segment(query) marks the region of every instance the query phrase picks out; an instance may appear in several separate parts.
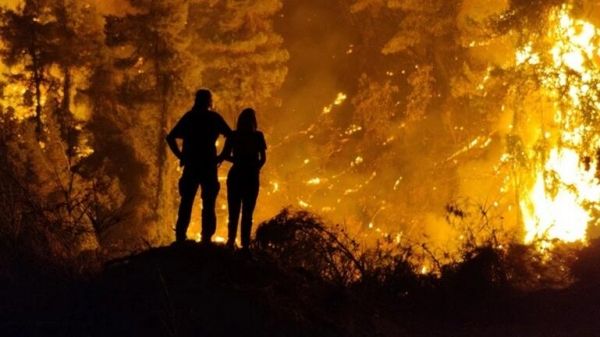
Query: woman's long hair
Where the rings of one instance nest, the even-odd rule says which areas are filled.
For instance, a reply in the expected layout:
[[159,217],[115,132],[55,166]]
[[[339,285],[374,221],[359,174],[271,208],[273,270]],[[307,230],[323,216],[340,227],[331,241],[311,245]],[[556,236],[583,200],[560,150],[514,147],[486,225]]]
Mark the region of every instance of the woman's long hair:
[[255,132],[257,129],[257,124],[256,113],[254,109],[250,108],[245,108],[240,114],[238,118],[236,127],[237,131],[244,132]]

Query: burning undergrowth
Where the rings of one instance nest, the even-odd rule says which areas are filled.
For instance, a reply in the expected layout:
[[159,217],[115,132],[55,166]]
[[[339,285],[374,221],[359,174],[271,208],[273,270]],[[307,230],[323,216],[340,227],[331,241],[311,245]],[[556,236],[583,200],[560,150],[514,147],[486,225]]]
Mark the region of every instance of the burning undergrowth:
[[[459,251],[432,251],[425,242],[410,242],[389,237],[380,239],[374,244],[361,244],[351,237],[342,226],[327,225],[323,220],[307,212],[286,209],[272,219],[261,224],[257,231],[255,248],[283,266],[298,268],[325,280],[344,286],[377,285],[400,296],[427,288],[456,287],[495,289],[513,289],[525,291],[552,288],[564,288],[570,286],[574,280],[569,268],[576,260],[579,245],[565,244],[556,240],[554,250],[541,252],[536,244],[522,244],[517,241],[500,240],[502,233],[492,228],[484,241],[480,232],[475,236],[473,224],[464,225],[462,234],[465,238]],[[464,216],[464,212],[452,207],[453,216]],[[481,232],[489,225],[480,223]]]
[[[357,36],[341,56],[336,54],[333,62],[347,65],[346,71],[361,74],[350,84],[345,81],[332,89],[327,85],[312,94],[321,96],[324,89],[331,94],[320,108],[313,108],[314,102],[306,102],[314,111],[307,111],[301,106],[288,107],[290,111],[305,111],[307,119],[290,130],[287,122],[272,149],[272,157],[286,163],[269,169],[262,200],[277,200],[278,205],[292,204],[319,214],[336,223],[342,223],[356,240],[373,242],[390,237],[424,243],[431,252],[458,253],[441,260],[461,259],[460,251],[467,240],[464,229],[456,228],[457,213],[450,215],[456,199],[462,209],[478,217],[469,233],[475,241],[487,241],[491,230],[500,236],[494,245],[499,248],[515,241],[534,245],[550,256],[550,248],[564,244],[583,245],[596,235],[598,189],[598,54],[597,8],[588,1],[555,1],[528,3],[513,1],[488,2],[466,1],[453,2],[431,1],[418,5],[357,1],[351,8],[351,18],[368,26],[364,42]],[[375,28],[367,25],[372,15],[379,21]],[[400,28],[392,39],[385,39],[399,24]],[[291,53],[291,62],[299,62]]]

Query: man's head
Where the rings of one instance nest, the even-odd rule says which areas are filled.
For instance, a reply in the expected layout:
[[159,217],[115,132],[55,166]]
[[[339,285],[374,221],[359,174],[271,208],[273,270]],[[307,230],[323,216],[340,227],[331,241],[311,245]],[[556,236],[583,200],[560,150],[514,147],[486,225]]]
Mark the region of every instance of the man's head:
[[212,95],[210,91],[206,89],[201,89],[196,92],[194,107],[193,110],[205,111],[212,107]]

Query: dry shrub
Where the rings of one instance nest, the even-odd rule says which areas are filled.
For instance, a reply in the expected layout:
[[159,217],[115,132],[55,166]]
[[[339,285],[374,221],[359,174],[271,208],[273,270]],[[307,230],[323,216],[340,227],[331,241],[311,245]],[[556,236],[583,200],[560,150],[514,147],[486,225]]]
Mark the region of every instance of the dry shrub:
[[67,210],[82,209],[81,204],[87,200],[80,199],[73,199],[68,203],[53,203],[32,191],[28,183],[24,181],[15,173],[15,169],[4,154],[5,153],[0,145],[0,271],[5,277],[16,278],[20,275],[27,277],[29,273],[49,273],[62,274],[82,271],[95,257],[95,232],[88,226],[82,226],[85,210],[76,217],[72,216],[75,212]]
[[364,288],[371,288],[383,290],[396,296],[402,297],[412,293],[416,290],[430,286],[434,276],[432,275],[422,275],[417,272],[417,263],[414,261],[422,261],[425,257],[421,246],[402,241],[398,242],[390,236],[387,236],[382,239],[377,241],[374,247],[368,247],[361,253],[360,260],[363,262],[365,273],[360,285]]
[[384,293],[396,296],[403,296],[421,287],[432,278],[428,275],[418,275],[415,271],[414,265],[409,262],[414,256],[413,246],[397,242],[390,236],[377,241],[376,245],[368,247],[362,246],[349,236],[347,232],[339,225],[329,226],[316,216],[308,212],[285,209],[275,217],[259,225],[254,243],[256,250],[269,256],[284,268],[290,268],[345,287],[357,287],[369,293]]
[[[442,263],[442,258],[447,259],[449,254],[439,257],[427,249],[425,244],[394,241],[390,235],[378,241],[374,246],[362,246],[350,237],[341,226],[328,226],[318,217],[308,212],[285,209],[272,219],[261,224],[257,230],[254,244],[256,249],[275,259],[283,267],[301,270],[311,275],[346,286],[357,285],[368,288],[379,288],[396,295],[402,296],[414,291],[429,289],[436,287],[469,297],[512,290],[525,291],[566,287],[573,282],[569,267],[574,260],[577,247],[554,241],[552,250],[540,251],[535,244],[525,245],[509,240],[510,235],[490,226],[489,217],[479,216],[487,223],[471,226],[467,223],[456,223],[457,227],[464,228],[466,237],[458,256],[454,255],[450,262]],[[432,261],[435,268],[431,273],[421,274],[419,270],[424,261]],[[474,227],[479,231],[477,236],[473,231]]]
[[581,284],[586,285],[595,285],[600,284],[600,238],[596,238],[589,243],[588,246],[577,252],[576,257],[571,262],[571,266],[574,278]]
[[570,266],[576,257],[576,252],[580,247],[576,244],[568,244],[555,241],[551,250],[539,250],[535,242],[527,245],[514,243],[510,245],[503,258],[508,272],[508,279],[512,287],[520,290],[531,291],[543,289],[555,289],[564,288],[572,284],[573,279]]
[[575,252],[579,247],[575,244],[567,244],[556,241],[550,242],[551,249],[541,250],[537,247],[549,244],[540,241],[529,244],[521,244],[518,233],[506,229],[503,223],[504,219],[502,214],[496,214],[492,207],[480,204],[467,199],[462,200],[448,204],[446,208],[448,222],[460,232],[464,240],[460,249],[460,256],[451,263],[442,267],[442,279],[446,279],[450,283],[456,282],[456,286],[463,284],[469,284],[482,291],[487,291],[491,289],[516,289],[522,291],[530,291],[553,288],[562,288],[571,284],[573,280],[569,267],[575,257]]
[[296,211],[285,209],[275,217],[259,225],[254,244],[257,249],[268,254],[276,260],[283,266],[299,269],[333,282],[343,285],[349,284],[361,278],[365,272],[364,266],[358,257],[360,248],[358,243],[349,237],[347,233],[341,227],[328,228],[320,218],[306,211]]

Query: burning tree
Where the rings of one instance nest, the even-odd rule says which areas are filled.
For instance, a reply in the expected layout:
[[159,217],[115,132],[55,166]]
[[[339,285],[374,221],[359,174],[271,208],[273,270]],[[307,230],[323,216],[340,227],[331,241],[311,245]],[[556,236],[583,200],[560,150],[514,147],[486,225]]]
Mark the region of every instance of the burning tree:
[[[203,82],[214,91],[217,97],[216,107],[231,121],[235,121],[238,113],[245,107],[252,106],[263,112],[268,108],[272,108],[279,103],[274,94],[284,82],[287,72],[288,51],[283,48],[283,38],[274,30],[273,19],[280,11],[283,5],[280,0],[258,1],[216,2],[208,5],[202,1],[190,3],[191,18],[190,23],[194,41],[190,46],[190,52],[199,58],[198,66],[201,70]],[[264,121],[268,126],[269,116],[263,113]]]
[[[112,187],[101,182],[104,174],[98,171],[85,173],[81,165],[93,151],[88,144],[90,135],[83,129],[88,118],[85,90],[89,87],[87,69],[101,58],[102,49],[101,32],[103,28],[93,8],[71,1],[26,1],[20,10],[6,10],[2,11],[3,71],[3,120],[2,131],[5,142],[2,155],[7,157],[4,175],[18,184],[24,190],[23,195],[36,210],[37,216],[29,221],[28,226],[40,226],[37,230],[46,235],[54,248],[52,253],[69,255],[83,249],[96,247],[95,224],[93,220],[101,217],[94,204],[93,197],[107,192]],[[65,45],[73,44],[73,48],[65,49]]]
[[[145,162],[149,179],[145,181],[143,190],[149,204],[148,211],[145,220],[152,223],[167,224],[174,216],[174,205],[175,193],[173,181],[177,178],[173,160],[167,160],[167,152],[164,138],[169,128],[184,109],[183,100],[189,96],[193,89],[186,77],[196,72],[187,73],[194,61],[185,48],[191,43],[188,32],[188,1],[151,1],[130,1],[133,12],[122,17],[112,16],[107,19],[107,45],[111,47],[115,55],[116,68],[113,76],[123,76],[118,83],[120,98],[119,103],[133,114],[131,122],[135,124],[128,138],[138,155]],[[166,240],[168,227],[146,227],[151,240]]]
[[[283,92],[291,106],[281,107],[277,92],[286,80],[289,65],[296,65],[309,51],[295,46],[299,32],[281,29],[290,22],[308,22],[314,18],[302,12],[290,19],[283,1],[128,0],[106,12],[110,4],[67,0],[28,0],[2,10],[2,103],[4,148],[15,173],[23,180],[32,175],[31,192],[42,200],[59,200],[65,208],[87,232],[92,230],[105,243],[110,236],[130,245],[137,236],[153,242],[167,242],[175,216],[177,168],[165,150],[164,133],[191,106],[191,94],[200,87],[210,87],[216,94],[216,108],[233,122],[240,108],[256,106],[269,143],[271,161],[264,172],[261,205],[257,219],[267,218],[284,206],[295,203],[346,225],[358,237],[426,240],[434,250],[455,250],[463,246],[465,234],[447,218],[449,208],[464,201],[476,216],[482,210],[529,243],[544,238],[572,242],[586,241],[590,225],[597,223],[598,177],[598,33],[589,1],[397,1],[367,0],[318,3],[326,21],[335,13],[341,36],[330,37],[342,46],[332,55],[319,54],[321,47],[309,52],[337,73],[337,79],[321,78],[298,93]],[[289,82],[302,83],[305,69],[297,69]],[[219,200],[221,221],[225,221],[226,202]],[[299,105],[319,108],[305,115]],[[311,30],[307,44],[317,38]],[[307,2],[293,2],[301,9]]]
[[6,140],[5,153],[11,164],[10,172],[22,180],[29,176],[29,193],[43,203],[60,195],[54,202],[64,204],[68,214],[73,213],[73,225],[97,236],[101,242],[123,248],[138,245],[144,241],[153,243],[169,241],[176,208],[176,182],[179,175],[174,161],[167,158],[164,137],[168,129],[192,105],[192,93],[200,87],[213,88],[229,105],[219,104],[228,115],[245,105],[264,107],[272,105],[273,93],[285,77],[287,53],[281,46],[282,40],[273,30],[271,20],[282,4],[278,1],[264,2],[258,7],[250,3],[212,4],[201,1],[130,1],[119,3],[119,9],[110,10],[111,4],[97,4],[86,1],[52,0],[28,0],[2,9],[2,130]]
[[[520,237],[527,244],[544,238],[568,242],[585,241],[586,231],[597,220],[597,133],[596,126],[597,96],[597,32],[590,20],[590,2],[571,3],[560,1],[445,1],[374,1],[339,2],[341,7],[349,10],[344,18],[348,27],[361,26],[361,33],[346,50],[348,68],[355,76],[337,96],[295,133],[286,135],[272,154],[288,163],[271,176],[268,196],[312,209],[347,225],[361,235],[419,237],[445,250],[461,247],[465,236],[444,218],[444,210],[455,201],[468,199],[475,215],[482,209],[504,229],[514,232],[505,237]],[[299,148],[292,153],[279,153],[293,147]]]
[[573,4],[568,3],[548,8],[546,23],[542,29],[532,32],[529,38],[522,42],[516,53],[515,70],[522,79],[522,85],[532,89],[521,96],[526,102],[533,101],[516,111],[511,134],[519,138],[520,146],[514,149],[523,156],[524,186],[520,186],[520,205],[526,232],[525,237],[526,243],[541,238],[551,240],[556,239],[567,242],[586,241],[589,225],[597,225],[597,215],[600,186],[598,166],[600,144],[598,139],[599,77],[598,47],[600,32],[592,23],[578,18],[577,9]]

